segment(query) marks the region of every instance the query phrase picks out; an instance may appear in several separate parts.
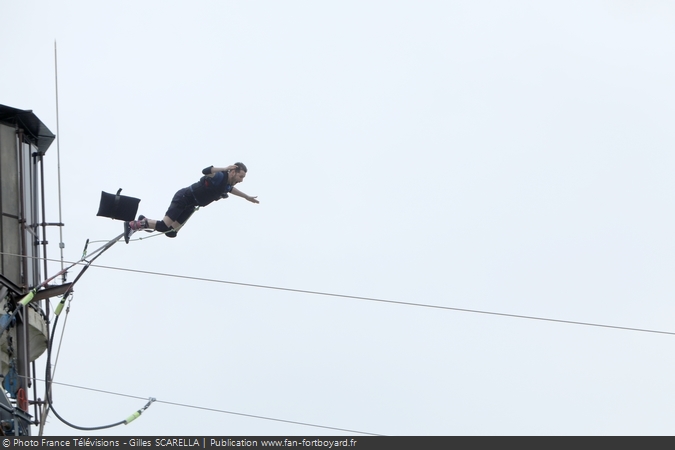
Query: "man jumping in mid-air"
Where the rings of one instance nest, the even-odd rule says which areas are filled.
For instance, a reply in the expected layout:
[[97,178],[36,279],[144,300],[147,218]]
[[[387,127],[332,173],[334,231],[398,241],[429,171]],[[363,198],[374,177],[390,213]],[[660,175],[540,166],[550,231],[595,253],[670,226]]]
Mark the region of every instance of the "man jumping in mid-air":
[[205,175],[197,182],[188,187],[179,190],[174,196],[163,220],[156,220],[148,219],[141,214],[137,220],[124,223],[124,239],[127,244],[130,237],[135,231],[142,230],[150,231],[154,230],[165,233],[167,237],[176,237],[177,232],[197,208],[207,205],[222,198],[228,198],[228,192],[254,203],[259,203],[256,197],[249,196],[233,186],[242,182],[247,173],[247,168],[243,163],[239,162],[221,169],[211,166],[206,168],[201,172]]

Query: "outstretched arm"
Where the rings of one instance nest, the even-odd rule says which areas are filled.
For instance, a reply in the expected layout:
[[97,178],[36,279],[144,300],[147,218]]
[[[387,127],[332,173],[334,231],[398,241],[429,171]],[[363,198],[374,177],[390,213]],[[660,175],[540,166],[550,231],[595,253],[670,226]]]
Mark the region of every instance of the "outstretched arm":
[[[228,172],[229,170],[233,170],[237,169],[237,165],[229,165],[231,166],[223,167],[224,168],[211,166],[212,167],[203,170],[202,173],[205,175],[210,175],[215,174],[218,172]],[[211,169],[209,170],[207,172],[207,169]]]
[[259,204],[258,203],[260,202],[257,200],[257,196],[252,197],[233,187],[231,191],[231,193],[235,195],[243,198],[253,203]]

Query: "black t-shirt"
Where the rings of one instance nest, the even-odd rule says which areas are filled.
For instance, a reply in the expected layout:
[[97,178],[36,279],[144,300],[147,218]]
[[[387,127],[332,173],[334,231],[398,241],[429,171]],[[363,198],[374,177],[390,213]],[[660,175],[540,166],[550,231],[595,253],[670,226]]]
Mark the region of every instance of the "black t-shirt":
[[207,176],[202,177],[198,182],[191,185],[190,188],[198,205],[201,206],[205,206],[222,198],[228,198],[228,193],[232,191],[233,186],[228,183],[227,172],[218,172],[211,177]]

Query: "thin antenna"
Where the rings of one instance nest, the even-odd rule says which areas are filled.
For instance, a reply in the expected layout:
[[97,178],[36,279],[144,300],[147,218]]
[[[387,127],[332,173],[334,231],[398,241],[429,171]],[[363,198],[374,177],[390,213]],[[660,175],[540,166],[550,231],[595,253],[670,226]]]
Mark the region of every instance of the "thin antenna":
[[[59,232],[60,240],[59,244],[61,263],[61,271],[64,267],[64,249],[65,245],[63,242],[63,229],[62,212],[61,189],[60,151],[60,146],[59,113],[58,80],[57,44],[57,43],[55,39],[54,46],[55,81],[56,103],[56,125],[57,131],[56,135],[57,147],[57,162],[58,184],[58,199],[59,221]],[[62,283],[65,283],[66,279],[66,273],[64,272],[62,276]]]
[[[64,256],[63,229],[62,212],[61,189],[60,151],[59,107],[58,88],[58,71],[57,44],[55,39],[54,44],[54,59],[55,81],[56,115],[56,128],[57,158],[58,194],[59,226],[59,242],[62,277],[62,284],[66,282],[66,273],[64,270]],[[39,424],[39,436],[43,436],[44,430],[46,423],[47,416],[49,412],[49,404],[46,400],[42,406]],[[45,391],[45,399],[48,399],[51,394],[51,384],[46,382]],[[47,316],[49,318],[49,302],[45,301]],[[47,366],[47,371],[51,374],[52,368]]]

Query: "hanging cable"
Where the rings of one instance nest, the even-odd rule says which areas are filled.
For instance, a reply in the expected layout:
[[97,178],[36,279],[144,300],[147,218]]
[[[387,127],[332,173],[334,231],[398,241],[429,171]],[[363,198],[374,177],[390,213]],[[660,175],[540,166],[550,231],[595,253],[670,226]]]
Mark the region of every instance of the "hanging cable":
[[521,319],[603,328],[648,333],[670,335],[675,336],[675,332],[603,324],[569,320],[524,315],[454,307],[402,301],[360,296],[317,291],[248,283],[181,275],[110,266],[93,265],[97,268],[144,274],[197,281],[232,285],[279,291],[332,297],[399,305],[442,310],[488,315]]
[[[602,328],[647,333],[675,336],[675,332],[622,326],[542,317],[463,308],[393,300],[360,296],[291,288],[231,281],[158,272],[101,265],[92,265],[96,268],[142,274],[189,280],[223,284],[279,291],[357,300],[423,308],[479,314],[538,321]],[[1,251],[0,254],[7,254],[16,256],[20,255]]]
[[[0,335],[3,333],[14,323],[16,315],[32,301],[39,290],[57,277],[64,274],[73,267],[84,262],[87,258],[86,250],[88,242],[86,243],[82,258],[48,278],[37,286],[30,290],[21,300],[17,302],[16,307],[10,314],[6,314],[0,317]],[[89,260],[66,290],[61,301],[55,311],[54,332],[61,311],[65,302],[77,282],[96,259],[104,253],[123,237],[122,233],[91,253],[95,256]],[[44,425],[44,420],[50,408],[60,420],[64,421],[55,411],[51,402],[50,388],[47,384],[45,397],[48,399],[48,407],[44,408],[40,425],[40,433]],[[51,338],[48,344],[48,357],[46,369],[47,374],[47,378],[49,378],[51,348],[53,341],[53,337],[54,333],[51,333]],[[108,428],[108,425],[103,428]]]
[[[319,428],[345,432],[376,436],[382,436],[384,435],[374,433],[343,428],[314,424],[310,423],[250,414],[200,406],[154,399],[154,402],[161,404],[205,411],[239,416],[258,419],[285,423]],[[52,381],[53,384],[79,389],[111,395],[137,399],[145,399],[145,397],[92,388],[76,385],[60,382]],[[38,379],[36,378],[37,381],[45,381]]]
[[[60,353],[65,333],[65,329],[67,324],[67,322],[69,315],[70,305],[66,309],[66,313],[63,325],[61,331],[59,339],[59,344],[57,349],[56,356],[52,370],[52,378],[53,378],[57,366]],[[55,336],[56,328],[54,327],[50,336]],[[53,339],[52,337],[49,339]]]
[[49,394],[47,398],[50,409],[59,420],[66,425],[72,428],[85,431],[90,431],[106,429],[128,424],[140,417],[143,412],[148,409],[155,400],[154,398],[150,398],[144,407],[141,408],[125,419],[111,424],[91,427],[80,426],[72,423],[60,416],[54,408],[52,403],[51,394]]
[[[51,362],[52,350],[56,329],[60,315],[66,300],[71,293],[75,285],[94,261],[121,239],[123,235],[119,235],[106,243],[105,245],[93,252],[95,256],[87,261],[85,267],[81,270],[63,295],[61,300],[55,311],[55,318],[53,324],[53,328],[47,348],[47,359],[45,368],[46,388],[46,398],[49,409],[45,409],[44,416],[50,408],[56,417],[65,424],[73,428],[81,430],[98,430],[110,428],[129,423],[139,417],[156,399],[151,398],[149,402],[142,408],[124,420],[111,424],[93,427],[84,427],[73,424],[60,416],[53,406],[51,388],[51,381],[52,377]],[[86,260],[89,240],[86,241],[81,260],[74,264],[80,263]],[[21,300],[20,304],[24,304],[24,300]]]
[[[112,428],[121,425],[126,425],[137,419],[146,410],[157,400],[151,397],[146,404],[146,405],[129,416],[125,419],[111,424],[89,427],[82,426],[74,424],[62,417],[55,409],[53,404],[51,384],[55,384],[52,379],[53,374],[51,370],[51,362],[52,350],[54,339],[54,333],[53,331],[47,346],[47,360],[45,366],[45,376],[46,390],[46,398],[48,407],[61,422],[70,427],[75,429],[87,431],[99,430]],[[54,320],[53,329],[55,331],[60,316],[58,314]],[[49,411],[46,408],[44,415]]]

